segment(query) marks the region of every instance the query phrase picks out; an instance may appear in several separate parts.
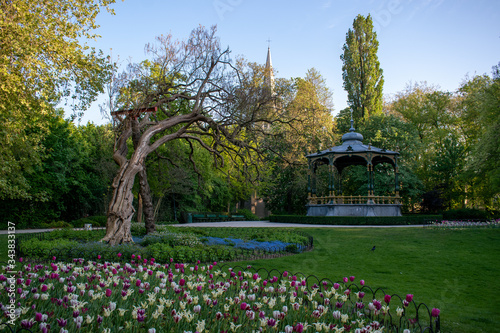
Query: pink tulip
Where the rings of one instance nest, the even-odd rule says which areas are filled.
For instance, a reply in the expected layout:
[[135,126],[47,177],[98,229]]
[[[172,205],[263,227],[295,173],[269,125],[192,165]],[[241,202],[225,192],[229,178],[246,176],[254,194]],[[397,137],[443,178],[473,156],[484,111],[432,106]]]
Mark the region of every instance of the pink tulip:
[[387,294],[384,296],[384,301],[388,304],[389,304],[391,300],[391,296]]
[[438,317],[440,313],[440,310],[436,308],[433,308],[431,312],[431,316],[434,317]]
[[110,297],[112,293],[111,289],[107,288],[109,289],[106,289],[106,297]]

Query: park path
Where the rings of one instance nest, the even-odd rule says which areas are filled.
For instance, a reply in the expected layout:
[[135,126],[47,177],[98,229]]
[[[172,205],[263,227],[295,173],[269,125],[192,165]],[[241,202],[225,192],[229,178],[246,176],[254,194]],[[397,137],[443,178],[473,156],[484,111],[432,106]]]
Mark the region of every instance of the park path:
[[204,222],[185,224],[177,224],[172,226],[185,227],[273,227],[277,228],[281,227],[310,228],[382,228],[405,227],[424,227],[424,225],[396,225],[380,226],[358,225],[332,225],[310,224],[286,223],[281,223],[265,221],[230,221],[226,222]]
[[[380,228],[413,227],[424,227],[424,225],[400,225],[378,226],[356,225],[330,225],[308,224],[286,223],[280,223],[265,221],[230,221],[226,222],[206,222],[183,224],[174,224],[171,226],[180,227],[266,227],[285,228],[289,227],[296,228]],[[24,230],[15,230],[16,234],[28,233],[47,232],[55,229],[26,229]],[[8,234],[8,230],[0,230],[0,235],[4,234]],[[75,230],[82,230],[82,228],[75,228]],[[93,228],[96,229],[106,229],[104,228]]]

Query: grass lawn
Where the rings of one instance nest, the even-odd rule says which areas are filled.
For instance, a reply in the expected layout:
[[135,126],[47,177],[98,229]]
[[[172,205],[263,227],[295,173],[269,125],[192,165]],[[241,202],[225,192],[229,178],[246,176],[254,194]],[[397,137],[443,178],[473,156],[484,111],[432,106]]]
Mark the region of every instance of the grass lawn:
[[[417,303],[424,302],[431,308],[435,307],[441,309],[441,323],[443,332],[494,332],[500,329],[500,307],[496,304],[495,297],[500,294],[500,229],[441,230],[417,228],[368,228],[350,229],[336,228],[330,229],[318,228],[303,230],[314,237],[314,251],[302,254],[274,259],[240,262],[244,266],[249,264],[256,268],[287,270],[339,281],[344,276],[355,275],[357,281],[363,278],[370,287],[382,287],[386,293],[404,295],[411,293]],[[376,246],[376,250],[371,252],[372,246]]]
[[[500,287],[497,281],[500,277],[500,229],[441,230],[417,228],[366,228],[354,229],[332,228],[300,229],[314,236],[314,250],[306,253],[274,259],[247,261],[233,264],[245,267],[249,264],[256,268],[287,270],[292,273],[301,272],[307,275],[313,274],[320,278],[328,278],[338,280],[345,276],[355,275],[357,280],[364,279],[369,287],[383,287],[386,293],[404,295],[411,293],[417,303],[424,302],[431,308],[436,307],[441,310],[441,323],[443,332],[496,332],[500,326],[500,308],[496,304],[496,295],[500,294]],[[0,261],[7,261],[7,235],[0,235]],[[376,246],[376,250],[371,252],[372,246]]]

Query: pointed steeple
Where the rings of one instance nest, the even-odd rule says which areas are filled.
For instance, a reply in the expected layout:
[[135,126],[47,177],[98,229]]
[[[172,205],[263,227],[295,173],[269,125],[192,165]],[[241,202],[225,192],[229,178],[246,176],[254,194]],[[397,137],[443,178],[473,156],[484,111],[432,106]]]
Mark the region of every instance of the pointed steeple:
[[265,79],[266,84],[270,87],[272,95],[273,93],[274,95],[274,77],[272,64],[270,46],[268,46],[267,59],[266,58],[265,73],[266,76]]

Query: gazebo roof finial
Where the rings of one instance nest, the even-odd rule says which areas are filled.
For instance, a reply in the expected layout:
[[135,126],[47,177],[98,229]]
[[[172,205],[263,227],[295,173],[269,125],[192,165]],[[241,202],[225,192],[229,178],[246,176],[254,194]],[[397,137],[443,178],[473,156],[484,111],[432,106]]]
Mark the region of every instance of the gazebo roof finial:
[[350,119],[351,126],[349,130],[350,132],[354,132],[355,131],[354,124],[353,115],[353,111],[351,107],[350,111],[351,115],[351,121]]

